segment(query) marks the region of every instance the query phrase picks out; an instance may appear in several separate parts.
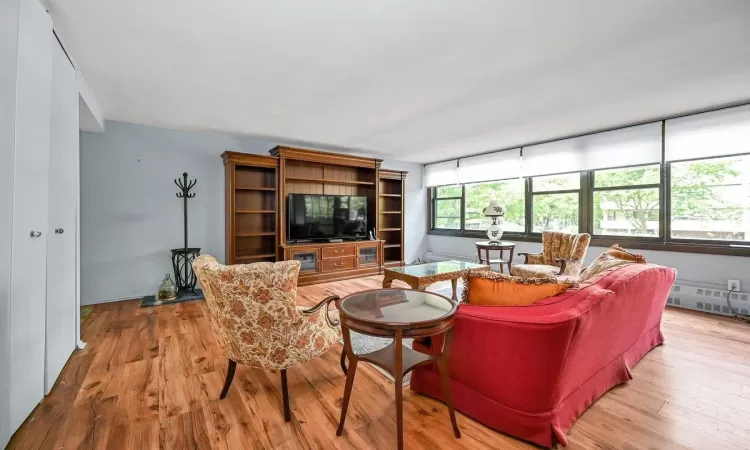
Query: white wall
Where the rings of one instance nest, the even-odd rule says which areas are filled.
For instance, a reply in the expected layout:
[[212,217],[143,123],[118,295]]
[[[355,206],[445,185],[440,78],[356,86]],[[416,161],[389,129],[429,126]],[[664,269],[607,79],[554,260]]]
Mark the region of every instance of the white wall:
[[[209,132],[180,131],[108,121],[104,133],[81,132],[81,304],[90,304],[154,294],[165,273],[172,273],[170,249],[182,247],[182,201],[175,196],[177,188],[172,181],[184,172],[199,180],[193,191],[197,196],[189,201],[189,245],[202,248],[202,252],[224,260],[224,167],[220,155],[226,150],[263,154],[280,143]],[[426,192],[421,186],[422,165],[384,160],[383,168],[407,170],[406,259],[411,262],[426,251]]]
[[[685,283],[698,286],[726,287],[728,279],[737,279],[741,281],[742,292],[750,292],[750,258],[744,257],[641,250],[636,249],[632,252],[643,254],[648,262],[672,267],[678,270],[678,280]],[[431,235],[427,235],[427,250],[439,252],[477,257],[477,252],[474,243],[480,239]],[[541,243],[518,242],[515,252],[540,252],[542,248]],[[607,249],[600,247],[589,247],[584,264],[588,264]],[[513,262],[518,264],[523,263],[523,257],[516,256]],[[497,255],[497,251],[490,254]]]

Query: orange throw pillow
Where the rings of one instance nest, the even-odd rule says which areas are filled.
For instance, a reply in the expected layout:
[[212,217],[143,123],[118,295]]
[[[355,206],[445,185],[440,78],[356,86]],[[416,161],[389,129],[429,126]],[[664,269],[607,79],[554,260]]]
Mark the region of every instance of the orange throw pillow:
[[489,271],[469,271],[464,277],[463,301],[471,305],[492,306],[523,306],[530,305],[542,299],[557,295],[575,285],[569,282],[559,282],[555,279],[545,278],[522,278]]

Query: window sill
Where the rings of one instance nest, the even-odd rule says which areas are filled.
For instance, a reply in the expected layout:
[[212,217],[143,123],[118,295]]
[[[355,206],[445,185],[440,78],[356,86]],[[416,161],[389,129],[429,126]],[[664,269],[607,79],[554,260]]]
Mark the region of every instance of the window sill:
[[[619,244],[628,249],[634,249],[658,251],[737,256],[750,256],[750,242],[746,247],[739,243],[735,245],[720,243],[704,243],[665,241],[657,239],[651,240],[640,240],[636,238],[625,236],[593,236],[590,245],[596,247],[608,247],[614,244]],[[428,229],[428,235],[446,236],[487,240],[486,233],[480,230],[472,231],[447,230],[442,229]],[[519,242],[531,242],[542,243],[541,234],[522,234],[504,233],[503,240]]]

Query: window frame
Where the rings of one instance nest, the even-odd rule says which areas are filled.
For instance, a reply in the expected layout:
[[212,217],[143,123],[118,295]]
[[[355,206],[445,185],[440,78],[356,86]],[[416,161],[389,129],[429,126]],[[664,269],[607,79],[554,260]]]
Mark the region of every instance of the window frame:
[[[465,185],[461,184],[462,185],[450,185],[428,188],[428,194],[432,200],[429,202],[430,208],[430,219],[429,228],[433,231],[437,230],[441,231],[454,232],[464,230],[465,223],[464,222],[464,209]],[[436,228],[437,216],[436,218],[437,210],[437,202],[444,200],[459,200],[459,229],[449,228]],[[441,187],[456,187],[461,186],[461,195],[457,197],[456,196],[450,197],[437,197],[437,189]]]
[[[485,181],[461,184],[462,188],[461,213],[462,213],[461,222],[461,233],[467,236],[487,237],[486,230],[468,230],[465,228],[466,212],[466,185],[509,181],[520,178],[505,178],[501,179]],[[526,178],[522,178],[524,182],[524,230],[528,230],[528,210],[527,206],[528,202],[528,181]],[[504,231],[503,236],[518,238],[521,238],[529,234],[525,231],[521,232],[517,231]],[[459,230],[451,230],[455,232]]]
[[580,176],[578,189],[565,189],[545,191],[534,191],[533,186],[533,182],[534,178],[565,175],[568,175],[572,173],[564,173],[547,175],[536,177],[530,177],[526,178],[528,187],[525,201],[530,206],[526,209],[529,215],[526,226],[526,233],[527,235],[541,238],[543,232],[536,232],[533,228],[533,202],[534,196],[554,194],[578,194],[578,233],[582,233],[583,225],[587,215],[583,211],[583,207],[586,196],[582,193],[587,185],[588,181],[585,175],[587,172],[579,172]]
[[[652,166],[656,166],[656,164],[647,164],[595,170],[588,172],[588,177],[590,181],[588,186],[589,196],[587,207],[588,211],[588,216],[587,231],[593,238],[608,239],[613,241],[631,242],[660,242],[664,241],[664,223],[665,217],[664,210],[663,173],[663,164],[659,164],[660,182],[647,184],[596,187],[596,172],[606,170],[623,170],[641,167]],[[594,200],[596,192],[609,191],[636,190],[634,189],[657,189],[659,200],[658,210],[659,214],[658,236],[644,236],[622,235],[594,233],[595,228],[594,219]]]
[[747,248],[748,252],[746,256],[750,256],[750,241],[727,240],[711,239],[691,239],[675,238],[671,236],[671,227],[672,223],[671,210],[672,179],[671,178],[673,164],[686,163],[700,161],[707,161],[742,156],[750,157],[750,153],[741,154],[718,156],[705,157],[669,162],[664,163],[667,175],[665,178],[665,191],[669,196],[668,204],[662,212],[667,218],[669,225],[667,228],[668,234],[665,234],[665,240],[667,243],[691,245],[712,245],[718,247],[741,248]]

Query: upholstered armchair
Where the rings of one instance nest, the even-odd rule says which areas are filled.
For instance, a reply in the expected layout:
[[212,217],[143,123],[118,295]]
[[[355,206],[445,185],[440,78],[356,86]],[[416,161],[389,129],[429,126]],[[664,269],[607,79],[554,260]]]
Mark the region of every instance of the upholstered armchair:
[[224,399],[227,395],[233,379],[237,363],[257,368],[280,371],[285,422],[290,420],[289,398],[287,384],[287,369],[317,357],[325,352],[340,339],[338,313],[334,311],[329,312],[329,304],[339,296],[331,296],[310,309],[302,309],[296,305],[297,282],[300,266],[299,261],[261,262],[252,264],[226,266],[219,263],[211,256],[202,255],[193,262],[194,270],[202,286],[209,312],[209,320],[215,337],[228,358],[227,376],[219,399]]
[[559,232],[543,232],[542,239],[543,249],[542,253],[518,253],[526,258],[524,264],[514,264],[511,270],[513,275],[523,277],[535,277],[564,276],[576,278],[580,275],[584,258],[590,242],[590,235],[586,233],[578,234],[571,234]]

